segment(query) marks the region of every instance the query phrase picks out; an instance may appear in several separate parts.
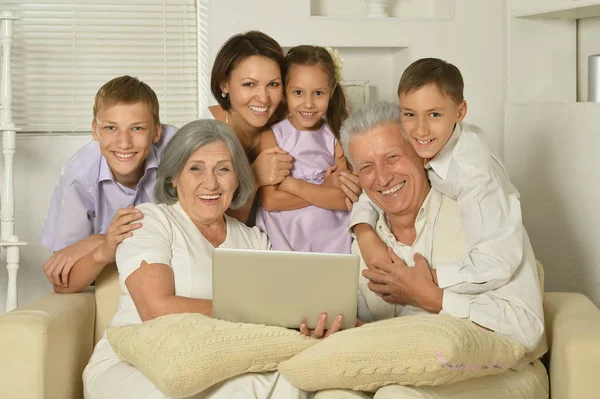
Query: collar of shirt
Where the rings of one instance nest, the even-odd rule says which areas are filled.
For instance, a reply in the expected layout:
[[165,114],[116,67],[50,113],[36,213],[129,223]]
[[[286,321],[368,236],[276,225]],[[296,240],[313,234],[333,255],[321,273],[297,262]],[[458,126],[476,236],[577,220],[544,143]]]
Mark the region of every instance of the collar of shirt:
[[[442,201],[443,195],[438,190],[431,188],[417,215],[415,222],[415,226],[417,235],[413,245],[409,245],[399,242],[393,234],[390,227],[387,217],[382,209],[379,212],[379,216],[376,227],[378,236],[383,239],[387,246],[392,247],[399,257],[400,257],[409,265],[413,265],[413,261],[412,256],[417,252],[421,253],[430,263],[433,240],[433,230],[438,216]],[[398,253],[398,251],[405,252],[401,249],[412,249],[411,254],[405,253]]]
[[[105,157],[102,155],[100,162],[100,168],[98,178],[98,182],[100,183],[104,181],[111,181],[116,184],[119,183],[114,180],[113,174]],[[145,166],[145,170],[144,174],[140,180],[141,181],[150,169],[156,169],[158,166],[158,159],[156,155],[154,145],[152,145],[146,159]]]
[[431,169],[444,180],[447,178],[449,168],[451,163],[452,155],[462,131],[462,123],[456,123],[455,127],[451,136],[447,142],[440,151],[434,158],[430,160],[426,166],[427,169]]

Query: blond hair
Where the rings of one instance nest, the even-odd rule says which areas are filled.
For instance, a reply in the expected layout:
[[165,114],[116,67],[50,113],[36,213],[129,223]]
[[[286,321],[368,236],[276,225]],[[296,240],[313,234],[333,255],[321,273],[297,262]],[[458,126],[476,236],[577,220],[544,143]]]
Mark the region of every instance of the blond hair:
[[126,75],[111,80],[103,85],[96,94],[93,107],[93,117],[96,119],[98,112],[118,104],[128,104],[141,103],[145,105],[152,116],[153,120],[156,125],[160,124],[159,109],[159,103],[155,92],[145,83],[134,77]]

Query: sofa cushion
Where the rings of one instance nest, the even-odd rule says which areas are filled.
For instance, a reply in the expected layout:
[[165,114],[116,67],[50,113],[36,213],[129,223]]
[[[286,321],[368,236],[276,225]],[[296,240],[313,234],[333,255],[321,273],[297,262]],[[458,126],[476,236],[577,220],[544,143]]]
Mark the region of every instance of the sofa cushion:
[[229,322],[210,318],[199,314],[176,314],[160,317],[137,325],[108,328],[107,337],[117,355],[123,360],[136,367],[166,395],[176,398],[181,398],[193,395],[217,383],[243,373],[252,372],[263,372],[276,370],[278,364],[314,344],[316,340],[302,335],[297,331],[279,327]]
[[525,349],[522,345],[479,327],[469,321],[448,316],[432,315],[416,315],[389,319],[368,324],[334,334],[279,365],[278,369],[291,383],[302,389],[310,391],[340,388],[375,392],[379,387],[391,384],[412,385],[432,385],[449,384],[472,378],[501,373],[515,364],[523,357]]

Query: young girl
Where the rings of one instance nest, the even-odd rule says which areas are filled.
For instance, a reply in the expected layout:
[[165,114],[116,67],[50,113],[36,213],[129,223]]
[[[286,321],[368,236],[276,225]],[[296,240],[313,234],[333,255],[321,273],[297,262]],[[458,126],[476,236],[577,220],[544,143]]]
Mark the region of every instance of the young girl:
[[338,57],[322,47],[312,46],[298,46],[289,50],[285,64],[285,95],[290,117],[274,125],[261,135],[260,146],[261,151],[277,146],[289,153],[294,159],[291,175],[285,178],[281,184],[261,187],[259,193],[262,205],[258,212],[256,225],[268,234],[274,249],[313,252],[350,253],[351,238],[348,231],[349,216],[345,204],[345,193],[340,189],[339,173],[347,168],[346,160],[339,141],[339,130],[343,121],[347,116],[345,98],[341,85],[341,63]]

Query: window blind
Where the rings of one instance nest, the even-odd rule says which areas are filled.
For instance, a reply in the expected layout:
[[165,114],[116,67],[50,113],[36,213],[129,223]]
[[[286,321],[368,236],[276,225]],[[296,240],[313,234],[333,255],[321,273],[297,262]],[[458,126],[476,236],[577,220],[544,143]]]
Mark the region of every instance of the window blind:
[[0,4],[0,10],[11,10],[21,19],[13,23],[12,61],[13,117],[16,126],[26,132],[89,132],[91,128],[93,98],[99,88],[112,78],[126,74],[137,77],[151,86],[159,97],[161,122],[180,126],[198,117],[198,21],[196,0],[137,0],[105,1],[92,0],[10,1]]

